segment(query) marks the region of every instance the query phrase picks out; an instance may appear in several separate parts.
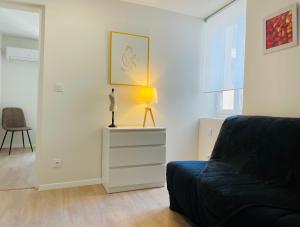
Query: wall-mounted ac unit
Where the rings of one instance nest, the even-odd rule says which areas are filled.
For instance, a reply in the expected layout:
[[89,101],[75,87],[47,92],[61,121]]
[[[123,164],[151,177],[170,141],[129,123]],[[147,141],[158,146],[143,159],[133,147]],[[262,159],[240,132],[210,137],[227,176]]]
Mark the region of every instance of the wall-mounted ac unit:
[[26,61],[30,61],[35,62],[39,60],[39,55],[38,50],[33,49],[29,49],[14,47],[6,47],[5,50],[6,58],[9,60],[15,60]]

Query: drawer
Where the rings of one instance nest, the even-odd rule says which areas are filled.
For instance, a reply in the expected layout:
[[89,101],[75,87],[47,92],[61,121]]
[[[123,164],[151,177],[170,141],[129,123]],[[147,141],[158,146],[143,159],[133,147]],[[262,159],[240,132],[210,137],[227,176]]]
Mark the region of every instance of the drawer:
[[153,166],[135,167],[129,168],[111,169],[109,175],[109,187],[119,187],[131,185],[147,184],[152,183],[157,183],[164,182],[165,180],[165,166],[163,165],[156,165],[158,166]]
[[110,134],[110,147],[134,146],[138,146],[157,145],[165,145],[166,141],[166,131],[164,130],[133,130],[128,131],[124,130],[122,131],[112,131]]
[[144,147],[133,147],[115,148],[111,148],[110,151],[110,167],[116,167],[133,166],[137,165],[156,164],[164,164],[166,161],[166,147],[164,146],[148,146]]

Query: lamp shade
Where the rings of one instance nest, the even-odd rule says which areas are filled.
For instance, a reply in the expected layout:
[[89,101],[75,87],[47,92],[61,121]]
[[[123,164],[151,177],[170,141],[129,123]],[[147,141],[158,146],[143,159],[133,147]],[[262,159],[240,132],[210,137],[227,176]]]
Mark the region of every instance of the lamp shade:
[[141,88],[140,93],[140,100],[144,103],[150,104],[153,103],[157,103],[157,93],[156,88],[150,87],[143,87],[145,88]]

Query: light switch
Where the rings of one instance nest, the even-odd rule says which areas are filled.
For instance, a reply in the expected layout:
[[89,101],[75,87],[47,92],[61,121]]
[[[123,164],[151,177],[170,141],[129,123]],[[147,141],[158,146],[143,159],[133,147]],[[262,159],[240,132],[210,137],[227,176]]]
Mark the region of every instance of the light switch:
[[55,83],[54,87],[54,91],[57,92],[64,92],[64,85],[61,83]]

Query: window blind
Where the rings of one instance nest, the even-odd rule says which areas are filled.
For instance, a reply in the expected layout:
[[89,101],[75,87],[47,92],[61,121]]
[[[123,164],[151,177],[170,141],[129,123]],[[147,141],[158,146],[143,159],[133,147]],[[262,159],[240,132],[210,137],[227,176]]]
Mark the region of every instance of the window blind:
[[207,21],[205,25],[205,41],[204,74],[204,86],[203,88],[204,92],[217,92],[221,91],[243,89],[244,75],[245,38],[246,28],[246,0],[238,0],[220,12],[209,19]]

